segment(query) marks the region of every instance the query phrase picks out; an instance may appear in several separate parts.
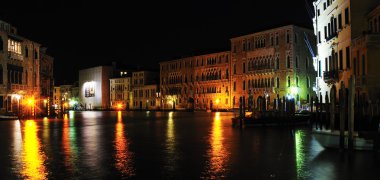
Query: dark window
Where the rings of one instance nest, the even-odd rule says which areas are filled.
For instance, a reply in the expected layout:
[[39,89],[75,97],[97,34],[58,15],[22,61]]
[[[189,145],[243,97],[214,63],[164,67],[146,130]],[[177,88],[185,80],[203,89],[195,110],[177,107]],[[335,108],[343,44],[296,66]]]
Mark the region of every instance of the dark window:
[[38,52],[36,48],[34,51],[34,58],[37,59],[38,59]]
[[236,64],[234,64],[233,67],[234,74],[236,74]]
[[279,58],[277,56],[276,61],[276,69],[280,69],[279,66],[280,68]]
[[242,66],[243,70],[243,73],[245,73],[245,68],[246,70],[245,65],[245,63],[244,62]]
[[365,56],[363,53],[362,58],[362,75],[365,75]]
[[318,42],[321,43],[321,32],[319,30],[318,35]]
[[339,52],[339,69],[342,70],[343,70],[343,52],[341,49]]
[[323,77],[321,76],[322,70],[321,61],[319,61],[318,68],[319,69],[318,74],[319,77]]
[[242,84],[243,90],[245,90],[245,85],[246,87],[245,83],[245,79]]
[[317,15],[320,16],[320,9],[317,10]]
[[350,68],[350,47],[348,47],[350,46],[346,47],[346,68]]
[[296,86],[299,87],[299,79],[300,78],[296,77]]
[[295,65],[297,69],[298,67],[298,56],[296,56],[296,60]]
[[307,88],[310,88],[310,81],[309,77],[306,77],[306,82]]
[[349,10],[347,7],[345,10],[345,23],[346,25],[350,23],[349,16]]
[[236,91],[236,80],[233,84],[233,90]]
[[288,81],[287,85],[289,88],[291,83],[289,82],[291,82],[290,77],[289,75],[288,77]]
[[[3,51],[3,41],[1,35],[0,38],[0,51]],[[2,98],[1,97],[1,99],[2,99]]]
[[274,45],[274,41],[273,37],[270,37],[271,45],[272,47]]
[[3,84],[3,69],[1,64],[0,67],[0,84]]
[[297,43],[297,34],[295,32],[294,37],[294,42]]
[[277,82],[276,83],[278,89],[280,86],[280,81],[278,76],[276,79]]
[[286,39],[287,43],[290,43],[290,32],[288,30],[286,34]]
[[4,107],[3,103],[4,104],[3,100],[3,96],[0,96],[0,108],[3,108]]
[[326,10],[326,6],[327,8],[326,3],[327,2],[323,3],[323,9]]
[[324,32],[325,38],[326,40],[328,36],[327,31],[327,26],[324,26]]
[[290,56],[287,56],[287,68],[290,68]]
[[339,14],[338,17],[338,25],[339,29],[342,29],[343,28],[342,23],[342,14]]

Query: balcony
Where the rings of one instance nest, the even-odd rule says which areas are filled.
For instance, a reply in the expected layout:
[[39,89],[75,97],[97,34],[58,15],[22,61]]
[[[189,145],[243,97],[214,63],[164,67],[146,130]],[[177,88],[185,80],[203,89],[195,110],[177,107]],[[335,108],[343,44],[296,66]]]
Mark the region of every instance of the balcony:
[[13,91],[19,91],[23,90],[24,91],[28,90],[28,86],[27,85],[17,84],[8,84],[8,90]]
[[331,34],[330,36],[326,38],[326,42],[327,42],[337,37],[338,35],[338,33],[334,32],[336,33]]
[[331,71],[325,71],[323,74],[325,83],[330,84],[334,83],[339,81],[339,74],[338,70],[333,70]]
[[18,60],[22,61],[24,57],[23,58],[22,54],[15,53],[11,51],[8,51],[8,59],[17,60]]

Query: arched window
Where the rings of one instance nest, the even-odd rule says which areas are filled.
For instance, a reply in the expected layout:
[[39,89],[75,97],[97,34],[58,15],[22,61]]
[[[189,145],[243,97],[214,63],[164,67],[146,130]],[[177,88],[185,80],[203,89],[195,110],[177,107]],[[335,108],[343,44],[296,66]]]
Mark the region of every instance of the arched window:
[[299,79],[297,75],[296,80],[296,86],[299,87]]
[[0,65],[0,84],[3,84],[3,68],[1,64]]
[[290,81],[291,83],[290,76],[288,76],[288,77],[288,81],[287,86],[290,87]]
[[277,57],[276,60],[276,69],[280,69],[279,57]]
[[3,41],[1,35],[0,38],[0,51],[3,51]]
[[278,89],[280,86],[280,81],[278,76],[276,79],[276,85]]
[[290,56],[287,56],[287,68],[290,68]]
[[34,51],[34,58],[37,59],[38,59],[38,52],[36,48]]
[[28,48],[29,47],[25,46],[25,57],[28,57],[29,52],[28,54]]

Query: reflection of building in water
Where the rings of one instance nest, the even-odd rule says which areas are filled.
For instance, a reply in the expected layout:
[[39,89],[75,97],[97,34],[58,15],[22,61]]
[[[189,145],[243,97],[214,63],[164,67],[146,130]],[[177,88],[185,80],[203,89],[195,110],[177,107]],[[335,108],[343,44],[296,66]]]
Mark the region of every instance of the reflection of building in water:
[[34,120],[27,120],[24,125],[23,144],[22,160],[24,165],[22,169],[22,174],[24,178],[31,179],[45,179],[47,176],[47,171],[45,165],[45,155],[41,150],[41,145],[40,140],[37,133],[38,131],[36,123]]
[[132,160],[133,156],[131,152],[129,151],[128,146],[127,138],[125,136],[124,126],[122,116],[122,112],[118,110],[115,136],[115,145],[114,145],[116,153],[115,155],[115,159],[116,163],[115,164],[115,168],[119,170],[123,177],[129,177],[134,175],[135,174],[133,166],[133,162]]
[[76,128],[74,125],[74,118],[73,111],[70,111],[69,114],[70,117],[68,117],[68,114],[64,114],[63,125],[62,143],[63,147],[64,157],[64,164],[67,170],[69,170],[71,175],[75,174],[78,170],[76,167],[78,156],[78,150],[76,140]]
[[79,75],[79,94],[81,104],[84,109],[104,109],[109,108],[110,96],[109,90],[110,88],[110,83],[109,79],[113,76],[113,68],[110,66],[99,66],[96,67],[80,70]]

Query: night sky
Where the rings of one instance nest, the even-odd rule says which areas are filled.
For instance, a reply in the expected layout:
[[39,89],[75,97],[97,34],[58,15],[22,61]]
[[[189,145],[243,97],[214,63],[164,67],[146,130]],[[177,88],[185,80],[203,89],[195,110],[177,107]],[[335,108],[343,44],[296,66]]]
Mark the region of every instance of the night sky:
[[266,29],[290,24],[294,24],[306,27],[312,27],[311,19],[307,12],[304,0],[298,0],[232,1],[228,2],[216,1],[196,0],[169,2],[161,1],[124,1],[114,2],[110,0],[106,0],[101,3],[96,1],[91,2],[59,0],[53,2],[47,1],[9,2],[0,6],[0,19],[5,21],[17,27],[20,35],[37,42],[48,48],[48,53],[55,58],[55,75],[56,85],[75,82],[78,77],[78,70],[102,64],[109,64],[113,61],[123,62],[131,66],[150,69],[159,67],[158,62],[183,57],[226,50],[229,50],[229,39],[233,37],[251,33]]

